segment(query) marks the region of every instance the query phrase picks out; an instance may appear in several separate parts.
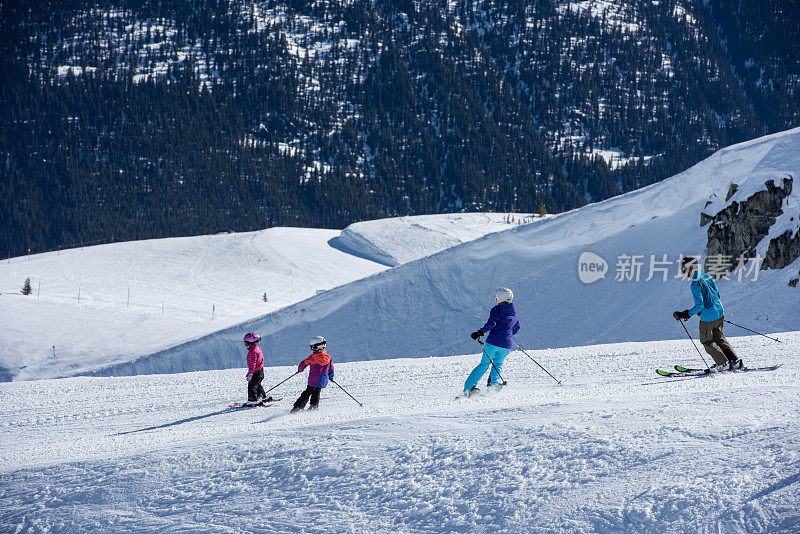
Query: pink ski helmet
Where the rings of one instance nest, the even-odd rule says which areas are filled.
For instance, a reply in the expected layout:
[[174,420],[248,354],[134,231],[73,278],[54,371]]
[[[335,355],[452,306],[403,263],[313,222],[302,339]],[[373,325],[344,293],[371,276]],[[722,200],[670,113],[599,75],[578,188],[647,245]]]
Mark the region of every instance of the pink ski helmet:
[[259,343],[261,339],[260,335],[250,332],[244,336],[243,341],[247,343],[251,343],[254,344]]

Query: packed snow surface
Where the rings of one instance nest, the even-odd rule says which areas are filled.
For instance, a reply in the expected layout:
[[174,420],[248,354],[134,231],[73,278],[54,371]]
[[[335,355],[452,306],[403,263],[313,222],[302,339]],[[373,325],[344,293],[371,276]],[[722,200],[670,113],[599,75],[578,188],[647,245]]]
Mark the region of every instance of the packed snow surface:
[[[85,377],[0,383],[0,531],[5,532],[444,532],[694,533],[699,532],[800,532],[800,364],[800,332],[779,334],[780,344],[758,336],[730,338],[747,365],[784,363],[777,371],[723,374],[675,379],[656,377],[654,367],[702,364],[689,340],[601,345],[528,352],[564,384],[560,387],[521,352],[512,352],[502,373],[510,384],[496,395],[454,400],[478,355],[336,363],[336,380],[364,405],[360,407],[333,384],[324,390],[319,412],[286,413],[305,384],[305,376],[294,378],[272,392],[285,398],[271,407],[226,412],[227,403],[244,398],[245,369],[127,377]],[[265,384],[268,388],[295,372],[293,367],[267,367]],[[295,362],[306,355],[294,350]],[[335,363],[338,347],[330,345]]]
[[[469,213],[376,220],[355,225],[343,231],[350,237],[346,253],[338,243],[342,231],[298,228],[273,228],[257,232],[116,243],[8,259],[0,263],[0,380],[69,376],[135,359],[274,311],[324,291],[385,270],[387,265],[370,260],[370,256],[417,258],[482,235],[511,227],[504,214]],[[33,294],[25,297],[19,293],[29,276]],[[406,239],[410,226],[418,230],[413,240]],[[221,368],[214,361],[196,368]]]

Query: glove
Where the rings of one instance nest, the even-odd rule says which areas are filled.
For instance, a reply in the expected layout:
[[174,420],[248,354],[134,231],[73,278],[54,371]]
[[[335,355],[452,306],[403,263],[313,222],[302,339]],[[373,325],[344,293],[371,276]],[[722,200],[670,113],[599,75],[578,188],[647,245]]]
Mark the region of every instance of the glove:
[[677,320],[688,320],[690,317],[688,309],[683,311],[676,311],[673,313],[673,317]]
[[246,376],[246,378],[248,382],[252,380],[253,374],[253,372],[251,371],[249,371]]
[[478,341],[483,334],[483,333],[481,330],[477,330],[471,334],[471,339]]

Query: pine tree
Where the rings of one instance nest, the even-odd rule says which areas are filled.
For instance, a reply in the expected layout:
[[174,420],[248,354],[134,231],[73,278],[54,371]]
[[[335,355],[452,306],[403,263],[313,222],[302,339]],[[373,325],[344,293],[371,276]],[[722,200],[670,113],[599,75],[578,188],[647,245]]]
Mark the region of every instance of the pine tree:
[[26,280],[22,289],[22,294],[24,295],[28,295],[32,294],[32,289],[31,284],[29,276]]

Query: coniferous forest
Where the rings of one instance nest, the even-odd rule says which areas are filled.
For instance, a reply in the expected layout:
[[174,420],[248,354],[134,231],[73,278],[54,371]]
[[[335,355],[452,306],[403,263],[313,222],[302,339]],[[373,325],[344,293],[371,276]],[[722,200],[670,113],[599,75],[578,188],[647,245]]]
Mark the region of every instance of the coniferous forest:
[[721,147],[800,125],[800,3],[788,1],[720,0],[485,1],[341,0],[211,0],[27,1],[0,2],[0,254],[13,256],[74,243],[253,230],[275,225],[341,228],[355,221],[389,216],[460,211],[562,211],[648,185],[685,169]]

